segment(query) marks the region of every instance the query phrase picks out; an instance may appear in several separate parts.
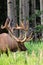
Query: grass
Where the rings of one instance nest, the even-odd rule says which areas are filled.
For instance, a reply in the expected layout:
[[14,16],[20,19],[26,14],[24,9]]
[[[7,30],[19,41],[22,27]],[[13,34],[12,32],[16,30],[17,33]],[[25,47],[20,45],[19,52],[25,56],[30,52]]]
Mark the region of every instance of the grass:
[[27,42],[29,43],[25,42],[25,46],[30,54],[31,52],[32,54],[33,49],[37,55],[39,52],[39,50],[43,50],[43,42],[39,43],[41,42]]
[[28,42],[28,44],[26,41],[25,46],[26,46],[28,50],[26,51],[21,51],[23,52],[18,51],[13,53],[14,52],[9,52],[9,56],[8,57],[5,53],[1,54],[0,59],[0,65],[43,65],[43,42],[39,43],[41,42],[36,43],[34,42],[35,43],[31,42],[32,43]]

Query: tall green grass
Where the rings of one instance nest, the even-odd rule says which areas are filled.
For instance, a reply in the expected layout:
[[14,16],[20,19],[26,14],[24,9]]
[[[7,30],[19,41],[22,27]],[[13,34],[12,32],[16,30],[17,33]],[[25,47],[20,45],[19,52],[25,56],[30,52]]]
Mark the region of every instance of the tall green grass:
[[39,43],[41,42],[36,43],[34,42],[35,43],[31,42],[32,43],[28,42],[28,44],[26,41],[25,46],[26,46],[28,50],[26,51],[19,52],[21,51],[14,52],[14,53],[9,51],[9,56],[8,56],[4,53],[0,55],[0,65],[43,65],[43,42]]
[[36,56],[35,52],[34,54],[34,51],[30,54],[27,53],[27,51],[25,52],[21,52],[11,53],[10,52],[9,57],[5,54],[1,55],[0,58],[0,65],[43,65],[43,52],[41,51],[39,52],[39,56]]
[[43,42],[34,42],[30,41],[32,42],[27,42],[29,43],[25,42],[25,46],[30,54],[31,52],[32,54],[33,49],[37,55],[39,52],[39,50],[43,50]]

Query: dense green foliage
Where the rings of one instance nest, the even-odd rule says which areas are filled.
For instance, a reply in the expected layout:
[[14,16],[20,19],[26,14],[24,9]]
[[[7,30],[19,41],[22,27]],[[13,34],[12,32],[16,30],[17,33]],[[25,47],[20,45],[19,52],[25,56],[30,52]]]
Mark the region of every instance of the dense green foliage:
[[[14,53],[9,51],[9,55],[8,57],[5,53],[1,54],[0,59],[0,65],[43,65],[43,42],[40,43],[40,42],[37,43],[36,41],[36,45],[34,41],[34,43],[30,42],[32,43],[29,42],[27,45],[27,41],[25,44],[28,49],[28,50],[24,52],[25,51],[19,52],[21,51],[14,52]],[[30,53],[31,51],[31,55]],[[36,52],[37,52],[37,53],[36,54]]]

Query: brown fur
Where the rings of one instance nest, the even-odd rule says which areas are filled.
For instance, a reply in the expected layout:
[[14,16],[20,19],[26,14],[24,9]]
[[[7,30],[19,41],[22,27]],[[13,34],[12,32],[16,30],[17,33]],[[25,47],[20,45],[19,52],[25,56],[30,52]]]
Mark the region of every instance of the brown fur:
[[2,52],[6,52],[8,49],[8,48],[12,51],[16,51],[18,48],[19,45],[20,50],[24,51],[23,50],[25,51],[26,49],[24,45],[24,44],[19,43],[21,44],[17,43],[17,41],[15,39],[11,38],[11,36],[10,35],[6,33],[2,33],[1,35],[0,33],[0,49]]

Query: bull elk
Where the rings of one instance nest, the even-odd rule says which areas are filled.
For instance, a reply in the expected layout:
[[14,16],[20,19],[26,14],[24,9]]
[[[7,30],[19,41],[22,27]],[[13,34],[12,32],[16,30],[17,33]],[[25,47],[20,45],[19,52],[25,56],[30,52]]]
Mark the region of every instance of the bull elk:
[[[1,49],[4,53],[5,52],[9,49],[8,48],[12,51],[16,51],[17,49],[20,50],[25,51],[26,49],[25,45],[24,47],[24,42],[27,41],[31,40],[32,39],[31,35],[32,37],[32,32],[29,37],[26,37],[26,33],[28,29],[28,26],[26,29],[23,23],[21,21],[21,26],[16,25],[16,27],[11,28],[9,24],[10,23],[10,19],[8,17],[7,19],[4,26],[2,24],[1,27],[3,30],[5,28],[9,31],[7,32],[11,32],[9,34],[5,33],[0,34],[0,51]],[[13,36],[13,29],[18,29],[16,30],[20,29],[18,30],[24,30],[25,32],[24,38],[22,39],[21,40],[21,35],[18,39],[14,34]]]

